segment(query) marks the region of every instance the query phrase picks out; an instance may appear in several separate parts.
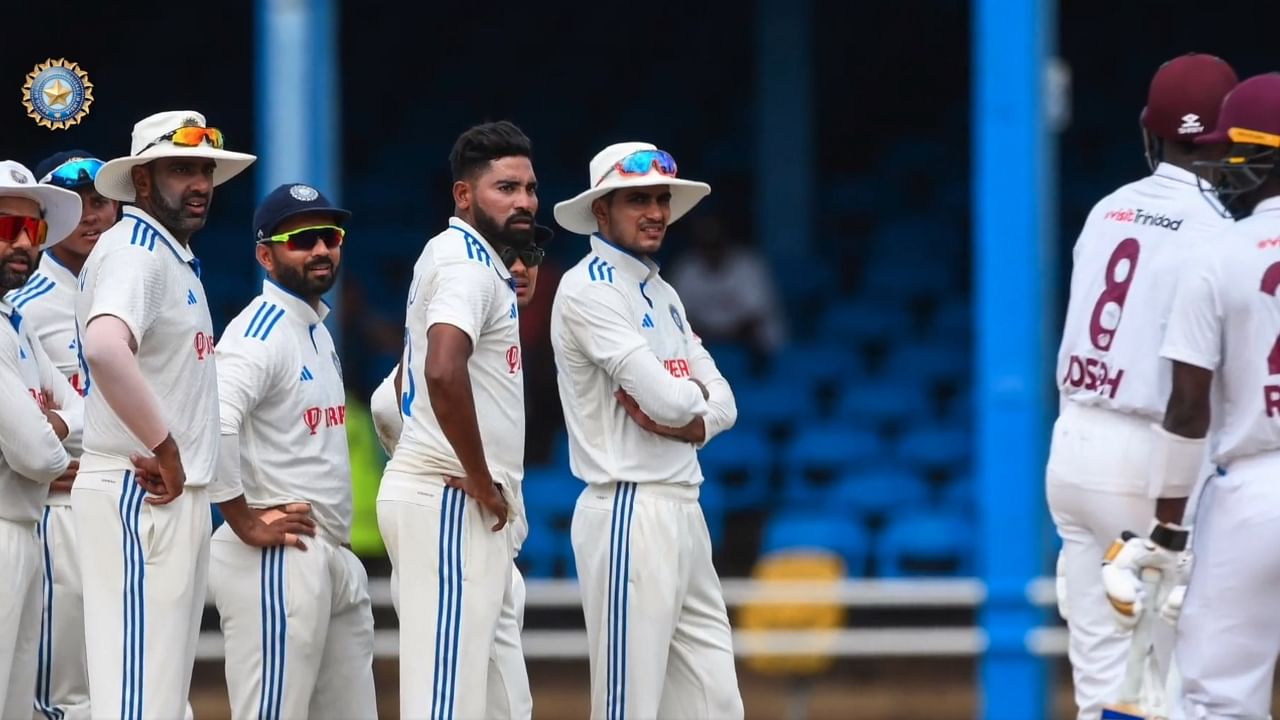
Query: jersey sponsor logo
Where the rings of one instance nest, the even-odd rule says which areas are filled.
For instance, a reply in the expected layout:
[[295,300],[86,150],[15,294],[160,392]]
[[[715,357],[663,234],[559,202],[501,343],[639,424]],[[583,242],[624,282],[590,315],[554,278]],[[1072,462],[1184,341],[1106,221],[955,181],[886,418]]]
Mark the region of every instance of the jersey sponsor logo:
[[1260,240],[1257,244],[1258,249],[1267,249],[1280,247],[1280,236],[1277,237]]
[[594,282],[606,281],[610,283],[614,283],[614,267],[598,257],[593,257],[588,265],[588,269],[590,280]]
[[212,357],[215,351],[215,343],[214,338],[211,334],[207,334],[202,331],[197,331],[194,338],[194,347],[198,360],[204,361],[207,357]]
[[691,373],[689,365],[686,359],[669,359],[663,361],[664,366],[671,375],[676,378],[686,378],[691,377]]
[[198,301],[193,291],[194,290],[189,289],[187,296],[187,305],[194,305],[198,304]]
[[1201,121],[1200,116],[1194,113],[1188,113],[1181,117],[1181,124],[1178,130],[1179,135],[1193,134],[1197,134],[1204,131],[1204,127]]
[[33,388],[28,388],[29,392],[38,406],[42,411],[48,409],[48,404],[45,395],[40,390]]
[[1183,219],[1179,218],[1175,219],[1162,214],[1153,214],[1145,212],[1140,208],[1122,209],[1109,210],[1102,219],[1121,223],[1145,225],[1165,229],[1176,232],[1180,227]]
[[519,345],[513,345],[508,348],[505,355],[508,368],[509,375],[514,375],[522,369],[522,364],[521,351]]
[[1124,374],[1124,370],[1109,367],[1105,361],[1094,358],[1082,358],[1076,355],[1072,355],[1069,360],[1067,373],[1063,380],[1064,386],[1079,388],[1106,396],[1111,399],[1115,398]]
[[345,404],[321,408],[317,406],[308,407],[303,413],[303,420],[309,431],[310,435],[316,435],[321,427],[329,428],[345,426]]
[[647,312],[643,317],[641,324],[642,328],[647,328],[651,329],[655,327],[654,323],[650,315]]
[[84,396],[86,391],[82,387],[82,382],[80,373],[76,372],[69,377],[69,382],[72,387],[79,395]]
[[509,312],[509,319],[518,319],[518,312],[516,304],[513,302],[510,307]]
[[314,379],[314,376],[309,369],[304,365],[301,370],[300,377],[300,381],[303,382],[309,381]]

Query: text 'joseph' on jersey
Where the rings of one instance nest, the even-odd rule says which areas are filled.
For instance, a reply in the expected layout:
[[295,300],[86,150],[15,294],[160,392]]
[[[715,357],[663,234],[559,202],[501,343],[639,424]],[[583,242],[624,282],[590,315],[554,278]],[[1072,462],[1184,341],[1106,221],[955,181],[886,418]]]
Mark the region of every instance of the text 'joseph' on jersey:
[[1213,454],[1215,462],[1225,466],[1233,460],[1259,453],[1280,450],[1280,197],[1261,202],[1252,215],[1230,226],[1212,246],[1206,246],[1181,275],[1161,354],[1164,358],[1215,371],[1219,392],[1212,409],[1214,424]]
[[660,482],[688,485],[701,484],[702,477],[694,445],[646,431],[631,419],[613,394],[622,387],[655,422],[676,428],[698,417],[704,417],[708,440],[734,423],[736,411],[722,419],[710,411],[700,389],[689,378],[723,380],[706,350],[688,326],[684,307],[674,289],[660,277],[656,263],[635,256],[597,236],[590,237],[591,252],[561,278],[552,308],[551,337],[556,359],[558,387],[569,436],[571,468],[575,476],[589,483],[626,482]]
[[1069,303],[1057,363],[1057,383],[1063,397],[1074,402],[1159,419],[1163,417],[1171,382],[1169,365],[1158,356],[1179,272],[1200,244],[1215,241],[1229,224],[1200,192],[1194,174],[1163,162],[1152,175],[1122,187],[1094,206],[1074,247]]
[[[164,420],[179,449],[189,487],[206,487],[215,468],[218,437],[218,412],[214,336],[207,298],[200,278],[199,261],[156,220],[135,206],[126,206],[122,220],[102,234],[82,270],[76,308],[78,338],[83,340],[87,326],[97,317],[110,314],[127,324],[137,345],[136,358],[144,378],[155,395]],[[85,407],[84,453],[79,470],[131,470],[130,453],[149,453],[95,389],[81,353],[81,371]]]
[[30,325],[31,330],[59,372],[63,374],[78,392],[82,385],[79,371],[79,347],[76,337],[75,308],[78,285],[77,276],[48,251],[42,253],[37,270],[22,287],[10,292],[7,297]]
[[386,469],[412,475],[463,476],[463,469],[433,412],[424,379],[428,329],[437,324],[448,324],[461,330],[470,338],[473,350],[467,365],[485,457],[495,482],[517,483],[522,479],[525,429],[523,378],[517,304],[512,278],[489,242],[460,218],[451,217],[447,229],[429,240],[415,265],[406,308],[406,349],[402,358],[403,375],[401,401],[405,427]]
[[319,312],[299,297],[268,279],[264,281],[263,292],[230,322],[220,338],[217,355],[221,433],[239,435],[240,463],[240,487],[225,487],[220,478],[210,488],[210,501],[223,502],[243,493],[251,507],[269,507],[296,501],[309,502],[318,525],[337,545],[349,541],[352,512],[351,472],[345,420],[345,393],[338,353],[323,321],[329,310],[322,302]]

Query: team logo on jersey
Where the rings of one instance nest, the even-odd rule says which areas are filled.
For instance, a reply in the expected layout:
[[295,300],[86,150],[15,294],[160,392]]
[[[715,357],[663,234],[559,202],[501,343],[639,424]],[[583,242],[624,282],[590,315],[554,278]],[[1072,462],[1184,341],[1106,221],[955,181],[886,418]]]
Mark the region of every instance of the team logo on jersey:
[[290,195],[295,199],[302,202],[311,202],[317,199],[319,195],[317,190],[305,184],[295,184],[289,188]]
[[337,372],[340,378],[342,375],[342,369],[338,354],[334,350],[331,354],[331,358]]
[[40,125],[52,130],[68,128],[77,124],[88,114],[93,100],[93,85],[89,80],[86,72],[75,63],[62,58],[47,60],[36,65],[26,78],[23,88],[23,103],[28,115]]
[[514,375],[522,369],[522,361],[520,347],[517,345],[511,345],[506,352],[506,360],[509,370],[509,374]]
[[675,306],[672,303],[669,307],[670,314],[678,329],[682,332],[684,331],[684,322],[679,312]]
[[1178,129],[1178,133],[1183,135],[1188,134],[1196,134],[1204,131],[1204,127],[1201,122],[1199,114],[1189,113],[1181,117],[1181,124]]
[[203,333],[202,331],[198,331],[195,335],[193,344],[198,360],[204,360],[207,356],[211,357],[215,351],[215,341],[212,335]]
[[1121,223],[1136,224],[1163,228],[1174,232],[1178,231],[1183,220],[1179,218],[1175,219],[1162,214],[1155,214],[1147,213],[1139,208],[1109,210],[1102,219]]
[[317,435],[319,427],[329,428],[343,426],[345,422],[345,405],[337,405],[324,408],[316,406],[308,407],[303,413],[303,420],[309,431],[310,435]]

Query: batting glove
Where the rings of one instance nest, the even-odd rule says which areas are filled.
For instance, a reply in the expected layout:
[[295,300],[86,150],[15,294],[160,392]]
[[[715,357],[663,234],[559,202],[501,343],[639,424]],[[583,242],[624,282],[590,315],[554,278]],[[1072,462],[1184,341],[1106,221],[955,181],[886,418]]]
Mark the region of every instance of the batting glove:
[[[1105,556],[1101,572],[1105,592],[1121,627],[1127,629],[1134,627],[1142,614],[1145,602],[1159,603],[1158,608],[1163,612],[1165,605],[1170,605],[1170,612],[1180,612],[1180,597],[1177,601],[1177,611],[1169,604],[1175,594],[1172,590],[1181,584],[1180,568],[1189,563],[1183,559],[1189,531],[1181,526],[1157,523],[1148,539],[1126,531],[1119,540],[1115,540]],[[1143,598],[1141,574],[1148,567],[1161,572],[1161,586],[1155,598]]]

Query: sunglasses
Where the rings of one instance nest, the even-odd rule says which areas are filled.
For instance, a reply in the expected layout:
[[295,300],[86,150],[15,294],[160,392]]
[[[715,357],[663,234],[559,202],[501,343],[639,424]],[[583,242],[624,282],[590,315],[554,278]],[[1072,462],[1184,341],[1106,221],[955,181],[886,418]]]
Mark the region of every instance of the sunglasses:
[[526,267],[531,268],[536,267],[542,263],[545,257],[546,252],[542,247],[532,246],[519,249],[508,246],[503,246],[498,251],[501,260],[508,269],[512,267],[517,259],[521,260]]
[[65,162],[43,177],[39,182],[45,184],[50,184],[64,188],[73,189],[93,182],[100,169],[104,164],[102,160],[79,158]]
[[143,148],[141,152],[165,141],[170,141],[173,145],[185,147],[198,147],[202,142],[216,149],[222,149],[224,145],[223,133],[218,128],[194,126],[184,126],[169,132],[159,137]]
[[312,251],[317,243],[321,242],[329,249],[333,249],[342,245],[345,237],[345,232],[343,228],[331,225],[300,228],[289,232],[273,235],[259,242],[285,243],[287,248],[292,251]]
[[597,185],[601,184],[610,173],[616,172],[623,176],[643,176],[655,171],[661,175],[673,177],[677,176],[677,165],[673,157],[667,152],[660,150],[642,150],[629,155],[613,165],[601,178]]
[[0,215],[0,241],[11,243],[16,241],[21,233],[25,232],[33,247],[37,248],[43,245],[47,237],[48,224],[44,219],[26,216],[8,215]]

